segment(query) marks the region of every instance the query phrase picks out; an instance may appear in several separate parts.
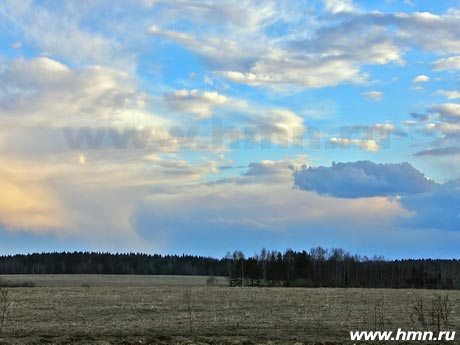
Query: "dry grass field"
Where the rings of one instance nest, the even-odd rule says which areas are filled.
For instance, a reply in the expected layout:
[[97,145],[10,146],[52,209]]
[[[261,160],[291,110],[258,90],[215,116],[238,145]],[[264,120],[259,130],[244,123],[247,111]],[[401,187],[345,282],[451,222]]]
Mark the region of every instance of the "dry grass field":
[[416,301],[424,301],[428,315],[434,297],[448,295],[452,310],[449,314],[449,330],[455,330],[460,324],[460,292],[454,291],[413,290],[316,289],[296,288],[228,288],[224,278],[220,278],[215,286],[207,286],[205,277],[117,276],[76,275],[44,276],[2,276],[1,280],[19,283],[29,281],[36,283],[34,287],[9,288],[8,298],[9,302],[8,313],[0,337],[0,344],[339,344],[351,344],[348,332],[352,330],[393,330],[399,328],[410,330],[422,328],[414,307]]

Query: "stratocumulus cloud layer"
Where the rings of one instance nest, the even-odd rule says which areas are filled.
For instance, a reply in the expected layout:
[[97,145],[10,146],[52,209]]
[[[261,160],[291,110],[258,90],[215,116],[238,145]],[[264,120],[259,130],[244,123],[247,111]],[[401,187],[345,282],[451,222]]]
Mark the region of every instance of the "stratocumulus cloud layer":
[[342,247],[365,255],[381,254],[395,257],[456,255],[460,240],[460,86],[460,9],[451,2],[385,1],[381,2],[320,0],[310,2],[213,0],[202,2],[187,0],[127,1],[114,6],[107,2],[5,1],[0,4],[1,38],[0,57],[0,252],[75,250],[183,252],[220,256],[238,247],[251,254],[262,247],[305,249],[316,245]]

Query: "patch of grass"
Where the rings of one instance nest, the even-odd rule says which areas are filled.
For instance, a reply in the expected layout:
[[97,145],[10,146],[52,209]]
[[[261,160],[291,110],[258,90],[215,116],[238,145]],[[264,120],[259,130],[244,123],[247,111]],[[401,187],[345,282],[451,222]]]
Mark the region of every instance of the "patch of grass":
[[[57,276],[15,276],[1,277],[13,281],[36,281],[39,289],[8,288],[11,305],[6,324],[8,331],[2,335],[2,340],[12,344],[37,344],[48,338],[53,344],[81,344],[85,343],[106,344],[240,344],[244,343],[263,344],[345,344],[349,339],[349,330],[370,330],[376,329],[393,330],[397,328],[409,330],[422,327],[414,313],[412,324],[409,316],[414,310],[414,293],[423,299],[422,308],[427,326],[436,331],[438,327],[447,330],[460,323],[460,291],[445,291],[449,299],[437,297],[440,293],[432,290],[409,290],[314,288],[286,288],[246,287],[237,289],[225,286],[206,286],[206,277],[97,276]],[[88,282],[91,288],[81,287]]]
[[14,281],[14,282],[2,279],[0,279],[0,287],[3,288],[8,288],[31,287],[29,288],[34,287],[37,285],[32,281]]
[[5,287],[1,287],[0,290],[0,334],[2,334],[6,321],[11,303],[10,304],[9,293],[9,289]]

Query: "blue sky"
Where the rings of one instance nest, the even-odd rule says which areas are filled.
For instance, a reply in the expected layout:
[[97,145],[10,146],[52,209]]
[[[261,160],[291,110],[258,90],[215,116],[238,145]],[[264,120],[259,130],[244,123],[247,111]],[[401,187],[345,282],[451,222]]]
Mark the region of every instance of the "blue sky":
[[341,247],[365,255],[379,254],[391,258],[414,257],[457,257],[460,235],[460,1],[385,0],[381,1],[326,0],[322,1],[190,0],[87,1],[71,2],[5,0],[0,6],[0,241],[0,253],[65,250],[135,251],[218,255],[240,248],[249,254],[262,249],[307,249],[314,246]]

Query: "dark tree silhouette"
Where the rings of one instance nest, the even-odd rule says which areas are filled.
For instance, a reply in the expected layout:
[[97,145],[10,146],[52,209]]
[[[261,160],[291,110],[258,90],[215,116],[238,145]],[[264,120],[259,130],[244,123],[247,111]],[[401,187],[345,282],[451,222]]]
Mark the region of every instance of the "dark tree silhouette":
[[151,275],[187,275],[226,276],[233,285],[260,286],[347,287],[380,288],[411,288],[460,289],[460,260],[434,260],[428,259],[387,261],[383,257],[375,256],[371,259],[350,254],[342,249],[334,248],[327,250],[318,246],[308,251],[297,252],[289,249],[282,253],[278,251],[269,251],[264,248],[259,254],[246,258],[241,251],[229,252],[223,259],[189,255],[167,255],[132,253],[117,253],[71,252],[0,256],[0,274],[128,274]]

